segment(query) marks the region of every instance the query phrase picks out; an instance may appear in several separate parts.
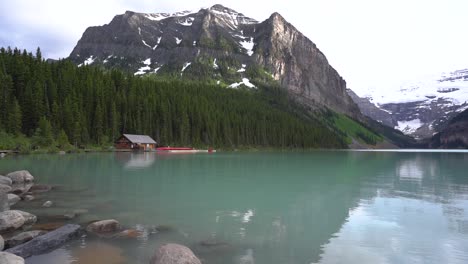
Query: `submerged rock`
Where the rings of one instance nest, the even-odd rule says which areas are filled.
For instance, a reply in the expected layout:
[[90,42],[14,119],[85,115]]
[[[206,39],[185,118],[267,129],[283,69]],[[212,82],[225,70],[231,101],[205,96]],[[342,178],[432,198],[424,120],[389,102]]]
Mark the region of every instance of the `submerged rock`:
[[9,178],[2,175],[0,175],[0,184],[2,184],[10,186],[12,185],[12,180]]
[[10,185],[2,184],[0,181],[0,192],[4,192],[7,193],[11,191],[12,189]]
[[35,230],[33,231],[29,231],[18,234],[11,238],[6,240],[5,245],[9,248],[11,248],[27,242],[39,236],[43,235],[47,233],[47,231],[39,230]]
[[7,196],[9,206],[11,207],[12,206],[19,202],[22,199],[17,195],[9,193]]
[[115,237],[120,238],[137,238],[143,236],[143,232],[135,229],[128,229],[121,232],[116,235],[115,236]]
[[25,220],[24,225],[31,225],[37,222],[37,216],[34,215],[27,212],[22,211],[18,210],[11,210],[12,212],[16,212],[22,215],[24,219]]
[[18,171],[12,172],[6,175],[6,177],[10,178],[12,181],[12,183],[26,183],[34,181],[34,177],[30,174],[30,172],[26,170],[21,170],[23,171]]
[[33,193],[42,193],[47,192],[53,189],[51,185],[40,184],[36,184],[32,186],[29,191]]
[[0,263],[3,264],[24,264],[25,262],[23,258],[7,252],[0,252]]
[[68,224],[67,225],[43,235],[37,237],[25,243],[7,250],[9,252],[25,258],[29,257],[33,255],[39,255],[44,253],[55,249],[61,247],[65,243],[73,239],[79,237],[81,230],[80,225]]
[[51,201],[47,201],[41,206],[48,208],[52,206],[53,204],[53,202]]
[[14,230],[24,225],[25,221],[25,219],[21,214],[16,211],[3,211],[5,212],[0,212],[0,233],[2,232]]
[[122,249],[106,243],[100,242],[92,242],[87,244],[85,248],[80,248],[71,253],[76,260],[72,264],[82,264],[97,263],[102,264],[106,263],[110,264],[133,263],[125,258]]
[[26,201],[32,201],[36,198],[32,195],[25,195],[24,197],[23,195],[23,200]]
[[120,230],[120,223],[113,219],[109,219],[111,220],[105,220],[94,222],[89,224],[86,229],[88,232],[97,233],[105,233],[116,232]]
[[42,223],[33,225],[32,228],[35,229],[50,231],[52,231],[57,229],[65,225],[65,223],[63,222],[48,222],[46,223]]
[[190,249],[182,245],[176,244],[165,244],[158,248],[151,260],[149,264],[201,264],[201,262],[194,254]]

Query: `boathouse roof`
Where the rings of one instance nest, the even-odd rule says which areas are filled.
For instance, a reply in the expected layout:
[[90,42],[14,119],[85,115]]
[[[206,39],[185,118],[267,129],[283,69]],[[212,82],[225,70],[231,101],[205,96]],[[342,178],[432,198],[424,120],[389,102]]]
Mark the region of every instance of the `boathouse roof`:
[[156,144],[156,141],[151,138],[150,136],[144,135],[143,135],[124,134],[122,135],[129,140],[129,141],[133,143],[146,144]]

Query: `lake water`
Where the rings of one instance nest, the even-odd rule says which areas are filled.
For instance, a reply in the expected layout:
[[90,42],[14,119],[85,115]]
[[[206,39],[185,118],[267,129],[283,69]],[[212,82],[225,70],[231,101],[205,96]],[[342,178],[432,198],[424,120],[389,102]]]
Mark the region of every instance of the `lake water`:
[[[58,185],[53,191],[38,196],[36,202],[22,202],[16,207],[37,214],[40,222],[49,221],[74,209],[86,209],[90,211],[70,221],[83,224],[93,220],[114,218],[126,227],[141,231],[137,239],[112,239],[85,237],[48,254],[27,259],[27,263],[35,264],[98,263],[148,263],[153,252],[161,243],[174,242],[189,246],[205,264],[229,263],[256,264],[365,263],[468,263],[468,153],[320,151],[311,152],[229,153],[178,155],[164,155],[153,153],[115,153],[17,156],[0,159],[0,173],[23,169],[29,170],[36,178],[37,182]],[[54,206],[49,209],[37,208],[46,200],[54,201]]]

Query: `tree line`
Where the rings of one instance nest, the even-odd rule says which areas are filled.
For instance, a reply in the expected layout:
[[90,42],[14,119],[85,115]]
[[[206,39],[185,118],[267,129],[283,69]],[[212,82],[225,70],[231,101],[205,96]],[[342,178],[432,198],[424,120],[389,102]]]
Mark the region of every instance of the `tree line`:
[[317,148],[338,148],[345,147],[344,140],[317,119],[306,117],[293,111],[287,98],[278,88],[261,87],[257,90],[223,88],[210,82],[153,76],[147,77],[139,77],[117,70],[105,70],[98,67],[86,66],[78,67],[68,60],[62,60],[51,63],[43,59],[39,47],[34,55],[24,50],[6,48],[0,48],[0,133],[30,141],[30,148],[50,146],[62,147],[67,146],[109,145],[122,133],[146,134],[151,136],[161,145],[182,145],[236,148],[242,147]]

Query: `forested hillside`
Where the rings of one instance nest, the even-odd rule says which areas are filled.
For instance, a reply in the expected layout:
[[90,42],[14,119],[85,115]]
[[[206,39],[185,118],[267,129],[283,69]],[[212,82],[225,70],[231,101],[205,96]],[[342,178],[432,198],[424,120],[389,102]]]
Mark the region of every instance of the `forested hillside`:
[[24,51],[1,48],[0,53],[0,128],[2,135],[0,141],[0,149],[7,148],[33,149],[39,147],[58,147],[63,148],[69,145],[80,147],[92,145],[110,145],[122,133],[148,134],[154,138],[162,145],[182,145],[224,147],[228,148],[247,147],[311,148],[346,148],[346,135],[321,121],[312,114],[308,114],[292,104],[283,90],[277,87],[260,87],[256,90],[223,88],[214,84],[161,77],[135,77],[117,70],[108,71],[95,67],[78,67],[66,60],[50,63],[43,61],[39,48],[35,55]]

